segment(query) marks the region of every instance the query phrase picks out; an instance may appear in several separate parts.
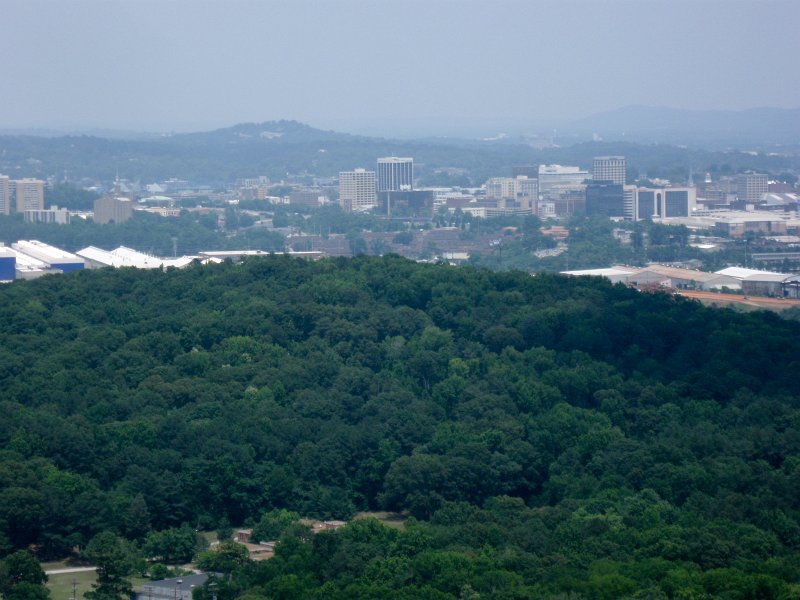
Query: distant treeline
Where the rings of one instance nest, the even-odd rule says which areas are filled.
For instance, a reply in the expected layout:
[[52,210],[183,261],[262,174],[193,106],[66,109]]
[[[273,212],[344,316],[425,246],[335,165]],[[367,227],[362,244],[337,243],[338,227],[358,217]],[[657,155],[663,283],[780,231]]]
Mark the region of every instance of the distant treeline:
[[[44,137],[22,136],[0,136],[0,173],[21,173],[26,176],[72,180],[112,181],[117,176],[144,184],[176,177],[203,184],[225,186],[237,179],[264,175],[281,182],[291,175],[311,182],[313,175],[324,177],[337,176],[340,171],[359,167],[374,168],[378,157],[392,155],[412,156],[415,160],[415,175],[426,185],[481,185],[491,176],[510,176],[512,166],[558,163],[591,167],[593,156],[619,154],[627,156],[630,178],[642,176],[668,178],[683,184],[691,174],[710,172],[716,177],[751,169],[776,175],[800,170],[800,157],[796,151],[766,152],[711,151],[666,144],[640,144],[624,142],[586,142],[560,147],[536,149],[520,138],[496,142],[457,139],[397,140],[356,136],[318,130],[296,122],[282,121],[257,124],[244,124],[216,131],[131,140],[82,136]],[[465,171],[460,175],[453,175],[447,170],[454,167]]]

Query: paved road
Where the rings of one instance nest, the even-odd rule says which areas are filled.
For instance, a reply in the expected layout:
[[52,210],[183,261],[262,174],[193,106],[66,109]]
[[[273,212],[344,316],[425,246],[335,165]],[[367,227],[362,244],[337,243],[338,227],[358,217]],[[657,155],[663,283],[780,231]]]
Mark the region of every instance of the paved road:
[[89,567],[78,567],[61,569],[47,570],[44,572],[48,575],[54,575],[74,573],[83,572],[96,571],[96,567],[91,566]]

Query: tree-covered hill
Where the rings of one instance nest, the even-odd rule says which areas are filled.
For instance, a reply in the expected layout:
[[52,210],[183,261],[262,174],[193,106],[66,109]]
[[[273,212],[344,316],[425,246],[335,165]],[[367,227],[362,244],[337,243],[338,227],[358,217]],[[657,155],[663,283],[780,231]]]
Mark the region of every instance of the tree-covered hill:
[[[187,133],[134,139],[112,139],[83,135],[44,137],[0,135],[0,171],[13,177],[30,176],[78,181],[82,179],[112,181],[116,176],[145,183],[176,177],[190,180],[194,183],[223,187],[240,178],[265,175],[279,182],[289,175],[337,176],[340,171],[361,167],[374,168],[378,156],[414,156],[416,177],[425,185],[482,185],[488,177],[511,176],[511,166],[526,164],[576,164],[590,169],[594,156],[620,154],[627,156],[629,179],[641,176],[672,178],[676,183],[684,182],[692,170],[695,174],[710,171],[715,178],[751,169],[781,177],[800,168],[800,157],[794,148],[780,148],[780,152],[711,151],[666,144],[641,144],[625,142],[589,142],[537,149],[518,136],[497,142],[481,140],[442,139],[404,140],[359,136],[321,130],[293,121],[273,121],[261,123],[248,123],[208,132]],[[465,177],[453,176],[440,171],[454,167],[465,170]]]
[[0,555],[31,546],[42,556],[61,556],[108,529],[137,542],[150,532],[185,525],[205,529],[257,521],[268,510],[285,508],[309,517],[348,518],[361,509],[405,510],[414,517],[402,533],[366,521],[306,542],[286,537],[275,559],[237,570],[219,597],[308,598],[451,598],[622,597],[791,598],[797,594],[800,571],[800,324],[765,313],[741,314],[708,308],[667,294],[643,294],[595,279],[422,265],[391,256],[308,262],[278,257],[164,272],[126,269],[81,272],[0,286]]

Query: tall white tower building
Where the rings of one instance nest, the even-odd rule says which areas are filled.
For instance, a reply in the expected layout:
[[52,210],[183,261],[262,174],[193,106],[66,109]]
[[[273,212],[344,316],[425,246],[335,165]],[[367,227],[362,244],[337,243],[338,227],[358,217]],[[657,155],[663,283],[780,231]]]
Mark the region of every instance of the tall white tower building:
[[595,157],[593,161],[593,179],[596,181],[610,181],[617,185],[626,185],[626,160],[624,156],[602,156],[600,157]]
[[368,171],[362,168],[358,168],[353,171],[348,171],[340,172],[339,177],[339,196],[340,204],[344,210],[351,211],[355,211],[366,210],[377,205],[376,186],[376,173],[373,171]]
[[11,193],[10,180],[8,176],[0,175],[0,214],[8,215],[11,211]]
[[44,181],[36,179],[22,179],[15,181],[16,195],[16,211],[22,213],[27,210],[44,210]]
[[405,191],[413,190],[413,158],[407,157],[386,157],[377,159],[377,191],[382,192]]

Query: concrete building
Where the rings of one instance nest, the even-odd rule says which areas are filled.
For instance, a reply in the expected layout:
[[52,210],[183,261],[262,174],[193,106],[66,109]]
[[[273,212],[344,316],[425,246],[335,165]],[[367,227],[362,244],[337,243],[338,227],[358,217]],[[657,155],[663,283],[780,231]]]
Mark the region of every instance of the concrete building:
[[328,202],[328,200],[325,191],[319,188],[305,188],[291,191],[289,195],[289,205],[315,206],[319,206]]
[[67,209],[60,209],[55,205],[46,210],[27,210],[23,213],[25,222],[32,223],[61,224],[62,225],[70,224],[71,220],[70,214]]
[[341,207],[347,211],[361,211],[370,209],[377,205],[376,184],[376,173],[373,171],[368,171],[362,168],[358,168],[353,171],[340,172],[339,177],[339,199]]
[[404,191],[413,190],[413,182],[414,178],[413,169],[413,158],[407,157],[386,157],[377,159],[377,191],[381,192]]
[[95,223],[104,224],[114,223],[117,224],[122,223],[130,219],[133,213],[133,204],[131,200],[123,197],[115,197],[107,196],[96,199],[94,203],[94,215],[93,219]]
[[590,173],[575,166],[563,166],[555,164],[551,165],[539,165],[538,178],[539,192],[545,199],[549,200],[549,192],[554,186],[561,185],[579,185],[592,178]]
[[539,188],[537,179],[522,175],[512,178],[490,178],[485,185],[487,199],[498,201],[497,208],[516,208],[535,211],[538,203]]
[[788,295],[784,293],[784,287],[786,280],[793,276],[787,274],[757,274],[748,276],[741,281],[741,286],[743,293],[747,295],[775,297],[784,297]]
[[758,213],[752,212],[736,213],[729,211],[728,215],[718,215],[714,227],[717,232],[728,237],[741,237],[748,233],[776,235],[785,235],[787,231],[787,220],[779,216],[768,213]]
[[778,236],[784,236],[790,231],[800,230],[800,221],[776,213],[764,211],[754,211],[750,212],[730,210],[697,210],[687,217],[661,218],[657,216],[654,220],[667,225],[682,225],[695,230],[714,230],[716,235],[724,237],[740,237],[749,232]]
[[12,200],[11,195],[11,184],[8,176],[0,175],[0,214],[9,215],[11,211]]
[[575,185],[562,184],[551,187],[548,194],[548,200],[540,200],[537,213],[541,218],[558,217],[567,217],[579,213],[585,213],[586,209],[586,185],[581,184]]
[[383,192],[377,193],[377,201],[379,213],[389,216],[401,216],[430,218],[433,212],[434,194],[431,190],[409,190],[407,191]]
[[728,267],[715,273],[736,279],[740,284],[741,289],[746,295],[797,298],[800,291],[800,277],[785,273],[765,271],[740,267]]
[[756,203],[760,202],[762,195],[768,192],[768,175],[759,173],[750,172],[737,175],[736,181],[737,185],[737,194],[738,200],[747,203]]
[[487,198],[500,200],[506,198],[514,198],[516,194],[515,178],[501,177],[496,177],[488,179],[485,185]]
[[626,184],[626,160],[624,156],[602,156],[594,158],[592,174],[594,180],[610,181],[615,184],[623,186]]
[[181,209],[176,207],[166,207],[155,206],[151,207],[139,207],[135,210],[146,213],[155,214],[162,217],[169,218],[175,218],[180,217],[181,213]]
[[41,261],[51,269],[56,269],[64,273],[82,269],[84,268],[85,264],[83,259],[76,255],[36,240],[21,240],[16,243],[12,244],[12,248],[36,259]]
[[22,179],[15,181],[16,211],[22,213],[27,210],[44,210],[44,181],[36,179]]

